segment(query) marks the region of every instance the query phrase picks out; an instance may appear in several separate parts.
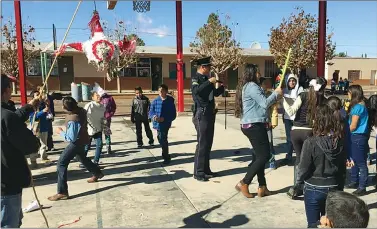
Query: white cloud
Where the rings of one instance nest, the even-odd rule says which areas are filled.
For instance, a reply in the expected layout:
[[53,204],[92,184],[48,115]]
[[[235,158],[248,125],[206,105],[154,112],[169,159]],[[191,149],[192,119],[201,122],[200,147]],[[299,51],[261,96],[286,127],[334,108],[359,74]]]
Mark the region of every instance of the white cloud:
[[144,15],[146,14],[139,13],[137,16],[137,21],[142,25],[149,25],[153,23],[153,21],[150,17],[146,16]]
[[140,32],[145,33],[153,34],[159,37],[164,37],[168,35],[169,29],[166,25],[163,25],[158,27],[152,28],[142,28],[141,27]]

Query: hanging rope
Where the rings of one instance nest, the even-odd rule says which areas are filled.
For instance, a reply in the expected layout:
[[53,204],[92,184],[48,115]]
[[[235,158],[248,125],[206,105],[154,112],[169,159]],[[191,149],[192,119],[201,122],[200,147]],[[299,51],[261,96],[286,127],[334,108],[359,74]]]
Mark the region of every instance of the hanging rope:
[[[48,220],[47,219],[44,213],[43,208],[41,205],[37,194],[36,191],[34,183],[33,178],[31,178],[31,185],[36,199],[41,212],[46,224],[47,228],[49,228]],[[50,69],[44,82],[42,87],[41,87],[39,91],[41,97],[42,96],[44,89],[47,83],[52,71],[57,59],[59,55],[59,53],[57,53],[51,65]],[[82,0],[80,0],[73,15],[68,27],[66,31],[60,47],[63,45],[67,37],[68,33],[75,18],[79,8],[82,2]],[[34,114],[32,124],[32,130],[35,123],[36,113],[38,112],[34,112]],[[30,168],[29,169],[31,174],[32,174]]]

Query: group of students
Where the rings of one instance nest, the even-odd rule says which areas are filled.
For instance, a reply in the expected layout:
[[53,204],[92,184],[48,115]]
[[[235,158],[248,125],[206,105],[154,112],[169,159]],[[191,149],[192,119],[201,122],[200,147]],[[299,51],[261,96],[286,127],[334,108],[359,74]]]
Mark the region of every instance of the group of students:
[[344,93],[348,91],[350,84],[350,82],[347,78],[343,80],[341,76],[340,79],[337,83],[337,79],[335,78],[334,77],[331,81],[331,91],[333,95],[336,91],[337,91],[341,93]]
[[287,137],[287,153],[286,158],[288,162],[292,161],[292,152],[296,152],[296,158],[294,170],[294,184],[287,194],[293,199],[304,194],[304,198],[308,227],[317,227],[321,216],[325,214],[325,203],[329,191],[344,190],[347,167],[351,167],[351,183],[345,187],[357,189],[352,194],[359,196],[366,194],[366,190],[368,174],[367,157],[369,150],[368,141],[373,128],[377,130],[377,96],[373,95],[367,101],[364,97],[361,86],[353,85],[349,87],[348,95],[351,102],[347,112],[342,106],[341,100],[334,96],[326,98],[324,93],[327,83],[323,77],[318,77],[309,81],[309,87],[305,89],[298,86],[297,77],[292,74],[286,76],[286,80],[282,87],[278,87],[267,96],[263,87],[264,81],[253,67],[246,67],[244,75],[237,88],[235,110],[235,116],[240,118],[242,132],[249,140],[254,150],[254,158],[244,178],[236,185],[236,189],[249,199],[255,197],[249,190],[249,186],[254,177],[257,176],[259,185],[257,192],[259,197],[270,195],[264,174],[265,166],[271,159],[271,146],[268,133],[271,129],[271,112],[267,112],[281,100],[284,110],[283,116]]

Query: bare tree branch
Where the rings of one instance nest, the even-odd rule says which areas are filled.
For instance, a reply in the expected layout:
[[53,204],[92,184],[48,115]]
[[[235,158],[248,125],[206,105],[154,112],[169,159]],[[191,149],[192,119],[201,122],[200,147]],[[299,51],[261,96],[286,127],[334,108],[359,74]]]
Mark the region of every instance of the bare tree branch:
[[[17,46],[16,27],[14,22],[9,18],[3,25],[1,28],[2,43],[1,44],[1,57],[2,55],[1,70],[2,72],[13,76],[18,77],[19,73],[19,66],[17,52]],[[38,55],[38,51],[41,51],[35,49],[35,42],[36,44],[35,35],[35,29],[30,25],[23,25],[23,37],[24,55],[25,67],[28,68],[30,60]]]

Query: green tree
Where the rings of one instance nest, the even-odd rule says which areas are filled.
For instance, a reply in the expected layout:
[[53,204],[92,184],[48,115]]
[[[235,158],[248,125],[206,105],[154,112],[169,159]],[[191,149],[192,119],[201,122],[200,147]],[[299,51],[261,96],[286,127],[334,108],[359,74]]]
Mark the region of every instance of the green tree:
[[[296,7],[296,14],[292,13],[288,19],[283,18],[280,25],[276,27],[272,27],[269,35],[270,39],[269,44],[271,53],[274,55],[276,64],[280,67],[284,65],[289,48],[292,48],[291,56],[288,67],[291,71],[297,74],[302,70],[307,68],[312,67],[316,64],[318,48],[318,23],[316,17],[310,14],[306,14],[302,8]],[[331,33],[326,36],[326,60],[331,60],[335,55],[335,44],[332,43],[332,39],[333,33]]]
[[[211,65],[212,63],[212,71],[217,78],[229,68],[237,69],[239,65],[243,63],[242,50],[240,46],[239,42],[232,38],[232,31],[225,23],[221,23],[218,13],[211,13],[208,18],[207,23],[205,24],[197,31],[196,36],[194,41],[189,44],[192,52],[196,54],[194,58],[199,58],[203,57],[212,56]],[[229,19],[228,15],[226,19]]]
[[347,53],[345,52],[340,52],[335,56],[342,57],[347,57]]
[[135,34],[131,34],[126,37],[129,39],[133,39],[131,38],[136,37],[137,41],[136,42],[137,46],[145,46],[145,42],[142,40],[144,39],[142,39]]

